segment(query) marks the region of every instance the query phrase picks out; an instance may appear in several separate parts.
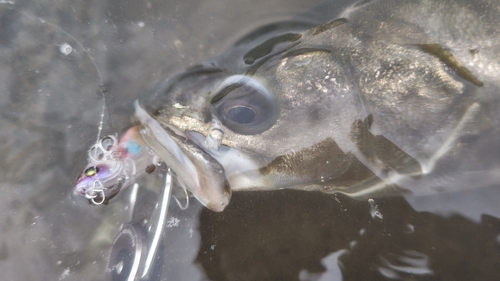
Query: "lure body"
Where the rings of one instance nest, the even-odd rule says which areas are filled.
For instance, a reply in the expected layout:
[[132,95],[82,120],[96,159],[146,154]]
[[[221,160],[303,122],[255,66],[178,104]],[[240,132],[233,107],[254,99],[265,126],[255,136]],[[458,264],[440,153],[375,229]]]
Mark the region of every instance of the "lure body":
[[148,172],[152,172],[158,162],[154,154],[145,144],[140,137],[137,125],[127,130],[119,141],[116,135],[109,135],[102,138],[88,150],[88,164],[82,172],[77,181],[75,188],[76,194],[89,200],[94,204],[105,204],[121,190],[133,184],[137,178]]

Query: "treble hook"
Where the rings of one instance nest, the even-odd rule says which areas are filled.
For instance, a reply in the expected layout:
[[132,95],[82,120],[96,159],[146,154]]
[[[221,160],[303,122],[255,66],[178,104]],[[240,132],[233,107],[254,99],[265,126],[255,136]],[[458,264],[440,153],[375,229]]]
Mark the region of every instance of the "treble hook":
[[95,199],[97,196],[97,195],[90,199],[91,202],[95,205],[100,205],[104,203],[105,201],[105,195],[104,190],[100,190],[97,192],[100,192],[102,197],[102,200],[99,202],[95,201]]
[[[102,182],[98,180],[94,180],[92,187],[88,190],[87,190],[85,194],[86,198],[90,200],[93,204],[98,205],[100,205],[104,203],[106,198],[105,199],[105,194],[104,192],[106,188],[102,185]],[[102,200],[98,202],[98,201],[94,200],[99,196],[99,192],[101,194]]]
[[186,210],[189,206],[189,196],[186,188],[182,187],[185,193],[186,197],[186,202],[185,206],[182,206],[182,205],[175,195],[174,198],[178,205],[181,210]]

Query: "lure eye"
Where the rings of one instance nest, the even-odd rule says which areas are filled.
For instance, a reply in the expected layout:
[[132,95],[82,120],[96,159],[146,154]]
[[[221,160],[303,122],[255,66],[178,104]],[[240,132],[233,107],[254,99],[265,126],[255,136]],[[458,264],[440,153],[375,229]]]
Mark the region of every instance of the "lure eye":
[[97,174],[98,173],[99,173],[100,168],[96,166],[92,166],[88,168],[84,171],[84,173],[87,177],[91,177]]
[[248,76],[238,75],[233,75],[224,80],[214,92],[215,94],[211,101],[215,113],[224,126],[236,133],[248,135],[258,134],[263,132],[273,126],[276,121],[278,114],[278,108],[274,96],[258,81],[254,78]]

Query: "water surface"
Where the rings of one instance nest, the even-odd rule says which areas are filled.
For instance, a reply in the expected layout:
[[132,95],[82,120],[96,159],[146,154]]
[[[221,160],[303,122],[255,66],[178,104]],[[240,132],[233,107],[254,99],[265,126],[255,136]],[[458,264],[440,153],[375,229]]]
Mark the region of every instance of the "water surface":
[[[105,117],[105,132],[120,132],[129,125],[133,99],[150,96],[159,82],[185,68],[217,55],[250,31],[270,23],[297,18],[313,23],[329,19],[318,9],[300,16],[296,15],[316,6],[320,2],[285,0],[261,1],[67,1],[29,1],[0,3],[0,107],[1,175],[0,258],[3,280],[103,280],[109,249],[122,224],[126,222],[127,193],[106,206],[96,207],[71,197],[71,188],[85,160],[86,150],[95,139],[103,102],[98,90],[105,86],[110,114]],[[213,213],[193,201],[186,212],[174,204],[170,207],[168,221],[179,221],[167,227],[160,254],[166,259],[161,269],[162,280],[434,280],[498,280],[500,276],[500,214],[498,185],[474,187],[467,191],[411,198],[394,197],[357,201],[344,196],[292,191],[234,193],[230,206],[222,213]],[[154,179],[145,179],[140,185],[159,185]]]

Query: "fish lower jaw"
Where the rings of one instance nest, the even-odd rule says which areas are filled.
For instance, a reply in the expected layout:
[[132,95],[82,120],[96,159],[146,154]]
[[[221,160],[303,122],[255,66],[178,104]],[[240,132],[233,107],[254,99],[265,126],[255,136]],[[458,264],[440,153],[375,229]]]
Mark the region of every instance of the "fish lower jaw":
[[178,135],[178,129],[171,129],[169,124],[164,126],[151,116],[136,103],[136,116],[140,123],[141,128],[139,132],[143,141],[156,153],[169,168],[173,170],[182,186],[187,189],[204,205],[214,211],[221,211],[226,207],[230,200],[231,192],[227,183],[224,172],[224,168],[211,156],[197,144],[186,137],[186,134],[181,131]]

